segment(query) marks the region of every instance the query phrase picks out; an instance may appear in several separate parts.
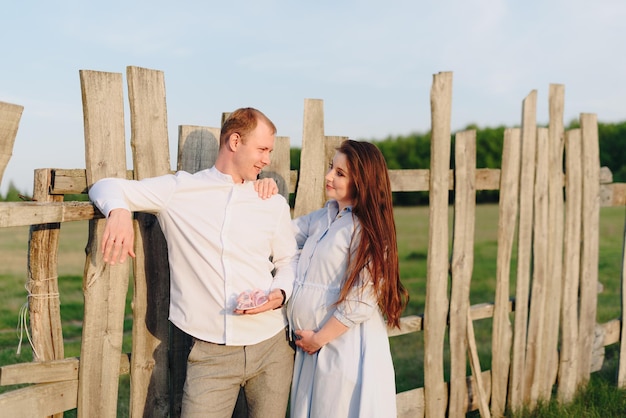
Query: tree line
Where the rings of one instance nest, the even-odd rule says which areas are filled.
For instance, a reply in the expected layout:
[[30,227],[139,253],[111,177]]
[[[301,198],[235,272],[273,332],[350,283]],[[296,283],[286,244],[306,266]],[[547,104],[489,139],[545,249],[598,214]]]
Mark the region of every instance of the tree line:
[[[370,139],[369,141],[375,143],[384,155],[390,169],[422,169],[430,167],[430,144],[431,134],[428,132],[397,136],[389,136],[383,139]],[[626,122],[612,123],[606,123],[598,122],[598,128],[601,166],[606,166],[611,170],[614,182],[626,182]],[[464,130],[476,130],[477,168],[500,168],[505,126],[481,128],[471,123]],[[400,192],[394,194],[394,204],[401,205],[427,204],[429,195],[425,192]],[[20,191],[10,182],[6,195],[0,197],[0,201],[22,201],[24,193]],[[498,191],[477,191],[477,201],[481,203],[497,201],[498,197]],[[291,170],[299,170],[301,148],[291,148],[290,152]],[[579,122],[575,119],[567,126],[565,130],[579,128]],[[65,200],[83,200],[86,196],[72,196]],[[451,167],[454,161],[454,146],[452,146]],[[454,133],[451,139],[454,143]]]

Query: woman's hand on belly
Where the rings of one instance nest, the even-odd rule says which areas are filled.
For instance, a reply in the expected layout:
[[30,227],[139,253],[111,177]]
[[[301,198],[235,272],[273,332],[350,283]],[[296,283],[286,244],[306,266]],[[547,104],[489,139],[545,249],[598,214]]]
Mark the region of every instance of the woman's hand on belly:
[[295,344],[302,349],[306,353],[311,355],[316,353],[323,345],[320,345],[316,340],[316,333],[311,330],[295,330],[296,339]]

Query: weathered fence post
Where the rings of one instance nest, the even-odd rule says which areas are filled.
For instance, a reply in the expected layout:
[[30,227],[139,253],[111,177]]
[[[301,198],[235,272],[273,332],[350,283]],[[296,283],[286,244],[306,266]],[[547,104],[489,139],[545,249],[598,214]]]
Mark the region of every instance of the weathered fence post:
[[[564,198],[564,175],[563,171],[564,143],[563,111],[564,107],[564,85],[551,84],[549,88],[549,120],[548,133],[549,175],[548,188],[548,249],[547,292],[550,302],[546,305],[544,330],[545,338],[544,350],[541,355],[545,360],[545,367],[540,371],[542,384],[539,388],[541,399],[549,399],[558,373],[558,344],[561,304],[563,274]],[[556,299],[560,303],[553,303]]]
[[545,359],[542,355],[545,337],[544,332],[546,304],[549,296],[547,292],[548,246],[548,174],[549,152],[544,152],[548,147],[548,133],[546,128],[537,128],[537,146],[535,180],[533,198],[534,202],[533,209],[532,277],[531,293],[532,297],[530,301],[525,363],[524,392],[531,408],[534,408],[539,397],[539,386]]
[[275,142],[271,158],[271,163],[268,167],[264,168],[260,174],[259,178],[274,178],[279,190],[278,192],[289,201],[289,193],[291,177],[290,172],[290,137],[285,137],[277,136]]
[[1,184],[4,172],[12,154],[14,144],[19,124],[23,110],[23,106],[8,103],[0,101],[0,184]]
[[[168,323],[169,301],[169,268],[167,246],[156,216],[144,213],[136,213],[135,244],[133,310],[130,413],[132,417],[168,417],[170,400],[168,385],[168,350],[169,328]],[[138,67],[127,67],[127,76],[131,123],[131,143],[133,154],[134,176],[136,180],[167,174],[171,171],[170,165],[164,76],[162,72]]]
[[622,317],[620,330],[621,332],[619,357],[619,361],[617,383],[618,387],[622,389],[626,388],[626,321],[624,320],[626,309],[626,223],[624,229],[624,234],[622,255],[621,282],[621,307]]
[[550,118],[550,122],[548,126],[548,226],[548,260],[546,290],[549,300],[545,307],[544,332],[544,346],[541,354],[543,366],[539,371],[540,375],[539,395],[541,399],[550,399],[559,368],[558,348],[559,342],[559,332],[563,279],[563,224],[564,212],[563,148],[564,144],[563,113],[563,108],[565,93],[565,87],[560,84],[551,84],[548,101]]
[[449,318],[450,364],[449,416],[454,417],[466,415],[467,407],[467,364],[468,342],[468,321],[470,302],[470,287],[473,268],[476,195],[476,131],[464,131],[456,134],[455,143],[454,194],[454,233],[451,267],[451,294]]
[[582,204],[582,226],[581,237],[582,247],[581,251],[579,331],[579,370],[579,383],[586,384],[590,378],[593,343],[595,334],[598,286],[599,216],[600,203],[599,186],[599,176],[600,166],[597,118],[595,114],[581,114],[580,119],[582,146],[583,197]]
[[507,394],[507,385],[509,376],[512,335],[511,323],[509,313],[510,277],[511,261],[518,214],[518,206],[521,151],[521,129],[505,129],[504,134],[500,182],[499,208],[496,267],[496,283],[493,320],[492,345],[491,386],[492,390],[491,403],[491,412],[493,416],[499,417],[503,415],[506,408]]
[[[123,321],[129,276],[129,263],[107,266],[103,261],[99,242],[106,221],[102,219],[93,219],[89,225],[89,236],[83,286],[85,301],[80,365],[79,372],[78,417],[114,418],[116,413],[119,379],[119,369],[123,332]],[[126,177],[126,164],[122,75],[118,73],[110,73],[81,70],[80,74],[84,116],[87,183],[89,187],[98,180],[105,177]]]
[[[58,258],[60,223],[34,224],[30,227],[28,268],[29,272],[27,285],[34,360],[39,361],[64,359],[64,349],[60,309],[60,301],[58,283]],[[47,169],[37,169],[35,173],[33,191],[33,200],[40,202],[63,202],[63,196],[49,194],[51,170]],[[57,418],[62,418],[63,413],[53,415]]]
[[535,171],[536,131],[536,91],[534,90],[523,100],[522,123],[522,130],[520,178],[518,243],[517,270],[515,301],[515,314],[511,370],[509,388],[509,402],[513,409],[519,408],[525,400],[524,382],[525,366],[526,335],[527,331],[530,277],[530,268],[532,244],[533,194]]
[[578,322],[580,271],[580,249],[582,210],[582,169],[581,141],[580,128],[565,132],[566,162],[566,191],[567,197],[565,206],[566,212],[565,219],[564,244],[563,284],[561,318],[561,344],[557,395],[560,402],[566,403],[572,400],[578,387],[578,370],[579,366],[578,345]]
[[446,415],[446,385],[444,379],[444,342],[448,310],[447,288],[449,267],[448,248],[448,206],[451,134],[450,122],[451,118],[452,72],[445,72],[434,75],[431,91],[431,117],[432,121],[429,222],[429,249],[427,257],[427,278],[424,320],[424,366],[425,416],[429,418]]
[[[326,168],[324,158],[325,154],[323,101],[314,99],[306,99],[304,103],[303,134],[302,139],[301,162],[298,179],[297,192],[295,197],[294,218],[303,215],[321,207],[325,199],[324,194],[324,180],[323,175]],[[301,188],[307,192],[300,193]]]

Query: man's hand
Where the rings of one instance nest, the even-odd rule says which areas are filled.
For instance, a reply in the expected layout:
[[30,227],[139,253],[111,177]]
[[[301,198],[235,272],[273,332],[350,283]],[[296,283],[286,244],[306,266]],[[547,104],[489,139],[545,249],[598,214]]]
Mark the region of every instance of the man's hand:
[[259,197],[265,200],[278,193],[278,188],[277,184],[274,179],[270,177],[265,178],[256,180],[254,183],[254,188],[258,193]]
[[268,295],[268,302],[256,308],[242,310],[240,309],[235,309],[234,313],[238,314],[242,314],[251,315],[260,313],[271,310],[280,308],[284,302],[283,292],[279,289],[273,289]]
[[133,250],[134,244],[134,232],[131,212],[125,209],[114,209],[109,214],[106,223],[101,243],[101,249],[103,256],[103,260],[111,265],[118,263],[124,263],[127,256],[136,257]]

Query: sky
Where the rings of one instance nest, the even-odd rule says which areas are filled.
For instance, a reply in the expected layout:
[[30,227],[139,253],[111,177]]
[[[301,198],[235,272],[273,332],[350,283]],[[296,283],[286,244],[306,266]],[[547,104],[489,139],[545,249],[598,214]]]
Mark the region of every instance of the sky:
[[[450,0],[430,1],[408,0],[341,0],[291,1],[284,0],[216,1],[42,1],[4,3],[0,15],[0,101],[24,106],[12,155],[0,184],[0,193],[5,194],[10,182],[27,195],[32,192],[33,170],[40,168],[85,168],[84,132],[79,70],[113,71],[125,75],[127,65],[164,71],[170,152],[174,169],[179,125],[219,126],[222,113],[249,106],[256,107],[273,120],[280,136],[288,136],[293,147],[301,146],[304,99],[323,99],[325,134],[370,140],[430,131],[430,92],[434,74],[445,71],[453,72],[452,131],[461,130],[473,123],[481,127],[520,126],[522,101],[533,89],[537,91],[537,123],[548,123],[548,87],[553,83],[565,85],[565,124],[579,117],[580,113],[596,113],[600,122],[626,121],[626,3],[622,0]],[[130,139],[129,119],[127,115],[127,143]]]

